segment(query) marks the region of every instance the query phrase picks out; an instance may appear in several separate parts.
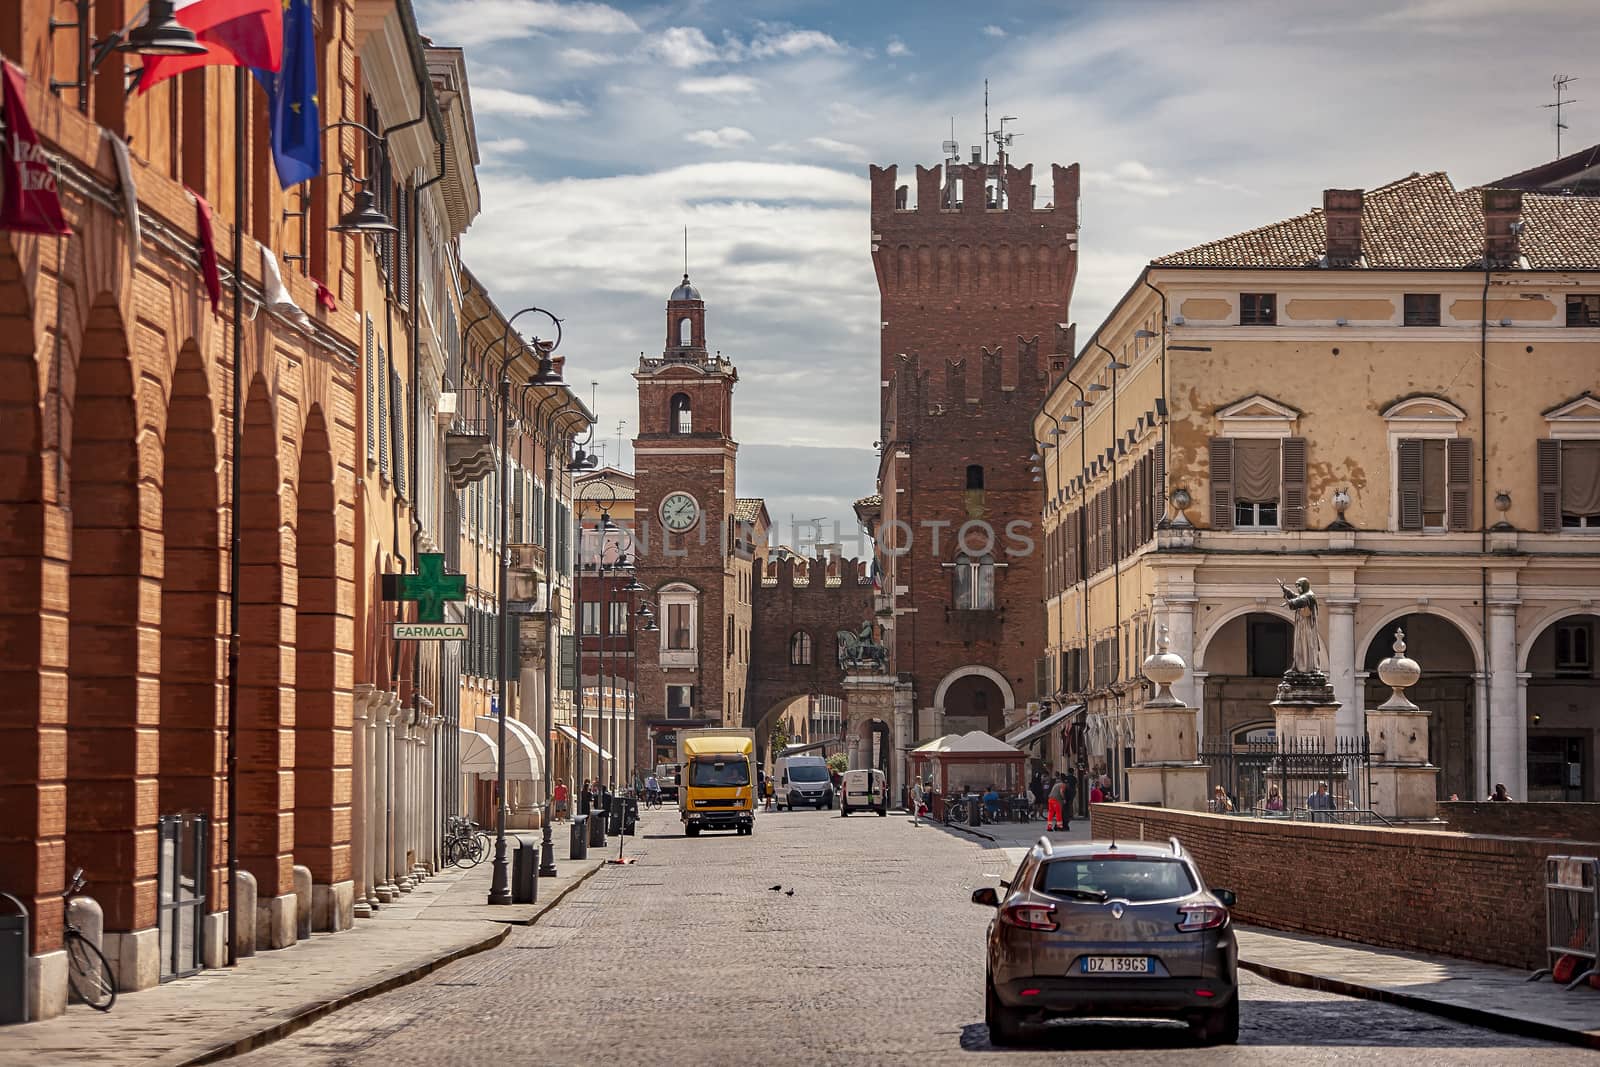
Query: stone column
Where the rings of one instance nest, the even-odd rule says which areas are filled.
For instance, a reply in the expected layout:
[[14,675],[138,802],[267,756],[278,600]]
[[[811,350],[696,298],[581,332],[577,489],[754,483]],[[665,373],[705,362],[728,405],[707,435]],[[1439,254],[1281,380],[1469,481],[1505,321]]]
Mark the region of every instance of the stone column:
[[413,805],[414,749],[413,727],[409,722],[416,713],[414,704],[412,709],[401,709],[398,717],[396,735],[398,776],[394,804],[394,851],[391,870],[396,874],[395,883],[402,893],[410,892],[414,886],[409,858],[414,845],[412,830]]
[[370,772],[367,758],[368,712],[374,693],[374,687],[366,683],[355,685],[353,695],[351,818],[351,858],[354,893],[354,916],[361,918],[371,917],[372,909],[367,897],[371,884],[368,838],[367,778]]
[[1490,731],[1488,742],[1490,787],[1503,782],[1514,797],[1525,797],[1526,757],[1525,718],[1519,713],[1517,665],[1516,622],[1517,601],[1501,601],[1490,603],[1488,646],[1491,706],[1488,727]]
[[375,908],[381,903],[377,888],[384,882],[380,844],[383,839],[382,770],[380,763],[382,751],[380,740],[383,728],[383,718],[387,712],[389,695],[377,691],[369,705],[368,724],[364,743],[367,769],[364,798],[366,837],[364,847],[366,851],[368,876],[366,891],[369,906]]
[[376,755],[375,828],[374,848],[377,859],[375,882],[375,890],[380,902],[389,904],[398,896],[399,891],[392,881],[393,865],[392,845],[393,841],[393,743],[394,725],[392,720],[396,710],[397,693],[386,693],[375,723],[377,729],[374,743]]
[[1328,637],[1329,675],[1334,697],[1340,707],[1336,715],[1335,728],[1337,737],[1347,738],[1359,736],[1363,728],[1356,696],[1356,673],[1361,665],[1357,661],[1359,653],[1355,646],[1355,609],[1358,602],[1353,598],[1329,598],[1323,602],[1328,606],[1329,629]]

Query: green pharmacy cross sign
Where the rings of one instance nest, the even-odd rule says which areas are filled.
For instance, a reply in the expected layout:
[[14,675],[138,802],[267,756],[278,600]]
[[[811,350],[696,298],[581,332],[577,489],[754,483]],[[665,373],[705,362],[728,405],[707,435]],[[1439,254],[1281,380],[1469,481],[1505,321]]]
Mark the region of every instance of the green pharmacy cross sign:
[[402,640],[464,640],[467,636],[467,624],[445,622],[445,605],[447,601],[462,601],[466,599],[466,580],[464,575],[445,573],[443,553],[419,554],[416,574],[384,575],[383,599],[393,601],[409,601],[417,603],[417,619],[415,623],[396,622],[392,624],[393,637]]

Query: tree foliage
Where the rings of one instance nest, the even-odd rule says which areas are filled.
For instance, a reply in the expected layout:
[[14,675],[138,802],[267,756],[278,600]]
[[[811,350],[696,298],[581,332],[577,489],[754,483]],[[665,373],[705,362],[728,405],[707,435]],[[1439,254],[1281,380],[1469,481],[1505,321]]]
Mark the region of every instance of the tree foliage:
[[826,762],[830,770],[842,774],[848,769],[848,757],[843,753],[836,753],[827,757]]

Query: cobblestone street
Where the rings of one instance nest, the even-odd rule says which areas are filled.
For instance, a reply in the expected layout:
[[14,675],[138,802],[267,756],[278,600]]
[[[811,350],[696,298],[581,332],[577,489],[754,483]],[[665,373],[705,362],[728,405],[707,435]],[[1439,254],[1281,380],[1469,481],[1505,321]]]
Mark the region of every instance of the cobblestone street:
[[1274,1063],[1548,1063],[1600,1062],[1600,1054],[1499,1034],[1395,1007],[1280,986],[1243,972],[1243,1029],[1240,1048],[1196,1049],[1181,1025],[1088,1023],[1054,1027],[1030,1050],[992,1050],[982,1020],[982,938],[988,914],[966,900],[971,889],[1010,872],[1006,850],[934,827],[913,828],[903,816],[843,819],[817,812],[762,814],[754,836],[683,838],[671,810],[647,813],[628,849],[638,863],[604,868],[535,926],[515,929],[501,947],[453,964],[417,983],[350,1007],[244,1059],[249,1066],[418,1063],[489,1065],[872,1063],[950,1064],[998,1056],[1016,1063],[1059,1062],[1064,1050],[1092,1050],[1097,1062]]

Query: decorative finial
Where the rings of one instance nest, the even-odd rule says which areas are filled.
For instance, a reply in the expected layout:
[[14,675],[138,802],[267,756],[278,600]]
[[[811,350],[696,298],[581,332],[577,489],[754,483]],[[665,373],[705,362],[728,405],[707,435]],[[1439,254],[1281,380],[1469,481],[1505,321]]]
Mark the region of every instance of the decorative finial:
[[1421,677],[1420,665],[1414,660],[1405,656],[1406,647],[1403,629],[1397,628],[1393,645],[1393,655],[1381,661],[1378,667],[1378,674],[1383,683],[1391,687],[1391,697],[1377,710],[1402,711],[1417,711],[1417,706],[1404,694],[1404,690],[1415,683]]
[[1183,677],[1186,667],[1181,657],[1169,651],[1170,631],[1165,623],[1158,627],[1158,651],[1145,659],[1141,667],[1144,677],[1157,686],[1157,691],[1153,699],[1146,703],[1146,707],[1184,707],[1171,691],[1171,685]]

